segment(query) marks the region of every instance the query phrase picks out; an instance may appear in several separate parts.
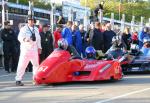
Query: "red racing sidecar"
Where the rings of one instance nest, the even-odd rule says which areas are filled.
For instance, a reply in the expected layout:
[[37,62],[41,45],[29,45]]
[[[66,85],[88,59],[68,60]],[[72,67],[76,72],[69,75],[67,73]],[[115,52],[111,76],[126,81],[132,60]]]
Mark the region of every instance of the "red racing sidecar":
[[60,83],[64,82],[81,81],[93,81],[106,80],[115,79],[113,80],[118,80],[122,79],[122,69],[118,60],[99,60],[75,59],[70,59],[71,57],[70,53],[67,51],[62,50],[58,51],[55,51],[48,56],[46,60],[43,61],[39,67],[35,76],[34,75],[34,80],[36,84],[45,84]]

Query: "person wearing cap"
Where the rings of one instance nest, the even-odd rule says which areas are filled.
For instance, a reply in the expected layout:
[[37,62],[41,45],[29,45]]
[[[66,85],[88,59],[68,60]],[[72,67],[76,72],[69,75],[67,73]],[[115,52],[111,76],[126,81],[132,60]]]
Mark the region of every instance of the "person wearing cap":
[[53,43],[54,39],[53,41],[53,37],[52,34],[49,30],[48,24],[44,24],[42,30],[41,34],[40,32],[41,40],[42,52],[40,56],[40,62],[41,62],[49,56],[49,54],[51,54],[54,48]]
[[16,42],[17,38],[14,31],[13,30],[12,28],[11,30],[11,26],[9,21],[5,21],[4,24],[4,29],[2,29],[1,33],[1,37],[3,41],[3,45],[4,59],[4,64],[5,72],[6,70],[9,74],[10,73],[10,69],[9,65],[11,61],[11,57],[12,58],[11,69],[12,72],[15,72],[16,68],[15,65],[17,65],[15,61],[16,61],[15,58],[15,53],[16,55],[15,49],[16,51],[16,45],[15,40]]
[[33,66],[33,75],[35,75],[36,71],[39,66],[39,56],[38,56],[41,52],[42,48],[41,47],[41,38],[37,27],[35,26],[34,25],[34,20],[35,20],[33,15],[28,15],[28,22],[25,26],[21,28],[18,36],[18,40],[20,41],[20,55],[17,71],[15,79],[16,79],[16,85],[19,86],[23,86],[24,84],[22,82],[23,77],[27,66],[30,61],[31,61],[31,62]]

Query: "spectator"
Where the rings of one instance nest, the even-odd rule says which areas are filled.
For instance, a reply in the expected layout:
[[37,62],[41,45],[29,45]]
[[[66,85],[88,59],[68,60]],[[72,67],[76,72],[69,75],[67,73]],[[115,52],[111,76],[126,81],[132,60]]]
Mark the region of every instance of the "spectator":
[[40,32],[41,40],[42,52],[40,56],[40,62],[41,62],[46,58],[48,57],[51,52],[52,54],[53,48],[53,40],[54,42],[53,37],[50,31],[49,32],[49,28],[47,24],[46,24],[42,26],[44,27],[43,28],[41,34]]
[[139,43],[138,36],[138,32],[135,31],[132,35],[132,43],[134,44],[138,44]]
[[60,15],[57,21],[57,24],[62,25],[66,24],[65,23],[65,20],[63,16],[61,15]]
[[79,28],[75,25],[72,25],[72,35],[73,45],[76,49],[79,54],[81,55],[82,51],[82,40],[80,32],[78,29]]
[[92,46],[96,49],[94,50],[102,50],[103,52],[104,48],[103,50],[104,46],[104,40],[102,32],[100,30],[100,23],[99,22],[95,22],[95,26],[94,31],[93,29],[90,33],[90,39],[92,43],[91,42]]
[[33,74],[34,76],[36,72],[38,67],[39,67],[39,60],[38,56],[41,52],[41,40],[39,32],[37,27],[34,26],[34,17],[31,15],[29,15],[28,18],[28,24],[21,28],[21,29],[18,36],[18,40],[19,40],[21,45],[20,46],[20,50],[21,50],[18,66],[16,76],[16,85],[19,86],[23,86],[24,84],[22,83],[22,79],[25,72],[25,70],[30,60],[32,62],[33,68]]
[[139,33],[138,37],[139,41],[139,48],[141,49],[143,45],[143,41],[144,37],[146,37],[147,34],[148,36],[149,29],[147,27],[143,28],[143,30]]
[[42,31],[43,24],[39,24],[39,28],[37,29],[39,29],[39,33],[43,32]]
[[109,23],[106,24],[106,30],[103,32],[104,40],[105,38],[104,43],[104,52],[107,52],[108,48],[109,50],[112,45],[112,38],[117,35],[116,34],[115,32],[111,30],[111,24]]
[[132,41],[130,31],[130,30],[127,26],[127,29],[126,27],[122,35],[122,39],[125,44],[127,48],[127,50],[130,50],[130,45]]
[[90,24],[87,32],[85,35],[85,41],[87,45],[88,46],[92,45],[92,42],[90,37],[90,33],[93,32],[94,26],[93,24]]
[[101,32],[104,32],[106,29],[106,25],[107,24],[103,23],[101,25]]
[[[10,73],[9,66],[10,62],[11,62],[11,71],[14,72],[15,72],[16,68],[16,64],[17,66],[16,61],[16,56],[15,58],[16,52],[16,41],[17,39],[15,34],[13,30],[14,29],[11,29],[10,23],[9,21],[5,21],[4,26],[5,24],[4,29],[2,29],[1,33],[1,37],[4,43],[3,44],[4,59],[4,63],[5,71],[8,71],[6,72]],[[12,63],[10,60],[11,60],[12,57]]]
[[72,33],[71,28],[73,23],[71,22],[73,21],[68,21],[65,28],[63,28],[62,33],[62,37],[67,40],[68,44],[71,45],[72,45]]
[[62,30],[62,26],[61,25],[57,25],[56,30],[54,32],[54,41],[55,39],[54,43],[54,47],[57,48],[58,48],[58,43],[57,43],[60,38],[62,38],[61,32]]
[[85,50],[87,46],[87,42],[86,44],[85,39],[86,31],[84,29],[84,25],[80,24],[79,27],[80,34],[82,39],[82,54],[84,58],[85,56]]

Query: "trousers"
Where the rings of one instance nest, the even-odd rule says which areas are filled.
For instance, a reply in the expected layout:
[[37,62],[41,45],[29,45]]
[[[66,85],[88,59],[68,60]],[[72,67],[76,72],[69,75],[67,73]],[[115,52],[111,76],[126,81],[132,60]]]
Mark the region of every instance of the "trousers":
[[28,52],[24,53],[26,52],[21,52],[19,59],[18,68],[17,66],[16,78],[15,76],[16,81],[21,81],[22,80],[25,73],[25,71],[27,67],[27,66],[29,63],[30,61],[32,63],[33,67],[33,76],[34,76],[39,66],[39,59],[38,52],[36,51],[30,51]]

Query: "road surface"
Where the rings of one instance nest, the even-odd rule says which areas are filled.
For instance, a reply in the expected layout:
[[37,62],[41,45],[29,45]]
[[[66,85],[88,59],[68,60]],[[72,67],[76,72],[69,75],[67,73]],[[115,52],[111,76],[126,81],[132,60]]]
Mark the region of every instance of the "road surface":
[[98,82],[90,82],[70,83],[66,83],[54,85],[44,86],[33,86],[31,78],[32,78],[32,74],[30,73],[26,73],[24,79],[25,86],[21,87],[15,86],[15,80],[14,82],[15,74],[16,73],[9,73],[11,74],[5,73],[4,69],[0,69],[0,103],[150,103],[150,74],[129,75],[125,75],[123,79],[119,81],[111,82],[112,81]]

